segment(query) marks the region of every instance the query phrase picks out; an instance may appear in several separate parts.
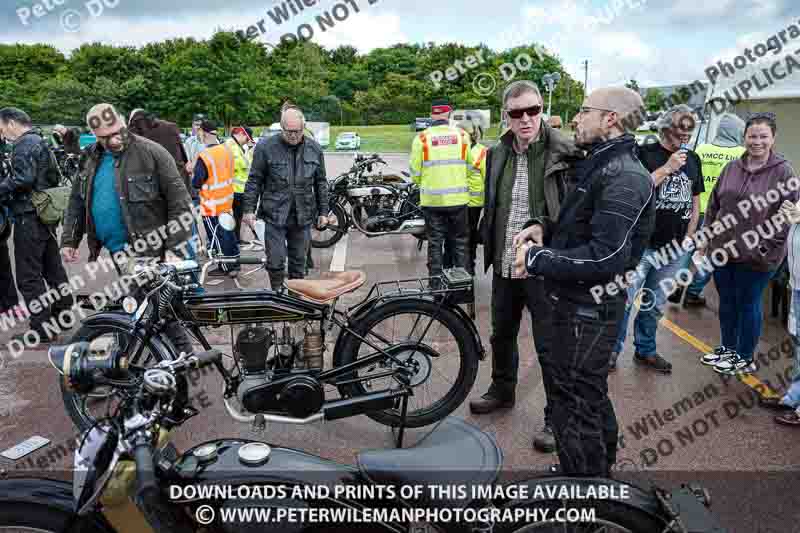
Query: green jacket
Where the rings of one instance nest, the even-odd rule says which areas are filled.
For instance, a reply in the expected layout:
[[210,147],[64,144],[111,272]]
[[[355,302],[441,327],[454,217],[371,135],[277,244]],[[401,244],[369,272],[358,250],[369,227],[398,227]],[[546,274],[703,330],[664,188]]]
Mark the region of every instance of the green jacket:
[[[192,216],[191,199],[173,158],[166,149],[154,142],[131,133],[129,145],[115,160],[115,186],[120,199],[122,215],[128,231],[131,247],[137,241],[143,241],[148,245],[137,255],[162,257],[166,250],[171,250],[180,255],[179,247],[191,238],[191,225],[186,227],[185,221]],[[90,261],[96,261],[103,246],[97,239],[91,213],[93,181],[104,150],[98,143],[87,147],[87,161],[78,179],[73,183],[70,201],[64,219],[61,247],[78,248],[84,236],[88,238]],[[161,238],[162,244],[153,238],[146,238],[154,233]]]
[[[584,158],[583,151],[577,148],[571,140],[542,121],[541,125],[544,142],[544,193],[548,219],[555,221],[558,217],[562,200],[568,191],[570,183],[570,162]],[[508,159],[513,154],[513,132],[510,130],[503,134],[495,146],[488,150],[486,166],[484,214],[480,224],[480,228],[484,249],[484,265],[487,272],[494,259],[496,224],[505,224],[506,221],[496,220],[498,183],[504,172]]]

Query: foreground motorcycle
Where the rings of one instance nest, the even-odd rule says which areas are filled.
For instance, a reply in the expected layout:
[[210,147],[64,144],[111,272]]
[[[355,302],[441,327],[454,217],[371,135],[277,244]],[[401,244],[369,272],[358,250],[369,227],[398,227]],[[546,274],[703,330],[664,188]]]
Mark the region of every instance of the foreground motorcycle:
[[[307,532],[434,533],[537,532],[722,533],[707,509],[708,497],[701,489],[683,487],[670,493],[658,488],[646,489],[614,480],[547,476],[514,483],[514,489],[496,484],[503,456],[495,440],[474,426],[450,417],[419,442],[408,449],[366,451],[359,454],[356,467],[333,462],[307,453],[254,440],[227,438],[209,440],[181,453],[169,440],[171,432],[199,412],[188,408],[175,415],[179,381],[192,368],[221,364],[221,352],[211,350],[158,364],[124,386],[125,394],[116,410],[85,433],[74,458],[73,483],[40,478],[16,478],[0,480],[0,531],[153,533],[228,532],[249,531],[295,533]],[[131,366],[125,352],[94,353],[87,342],[51,348],[48,355],[67,387],[90,388],[110,382],[116,386]],[[398,497],[407,486],[422,488],[411,497]],[[606,491],[604,499],[590,497]],[[418,520],[422,516],[440,520]]]
[[[362,301],[342,311],[336,306],[340,298],[360,288],[367,281],[363,272],[342,272],[321,280],[287,280],[287,291],[253,290],[212,293],[198,292],[210,268],[219,264],[265,264],[265,257],[213,258],[201,270],[195,261],[160,264],[137,263],[132,268],[139,289],[122,301],[123,310],[100,312],[85,319],[71,342],[91,342],[96,350],[125,352],[129,358],[129,374],[139,378],[154,363],[178,359],[179,355],[165,333],[168,320],[177,320],[206,351],[212,348],[201,328],[229,328],[233,353],[215,367],[224,379],[222,394],[227,413],[239,422],[262,425],[266,422],[301,424],[365,414],[377,422],[394,427],[421,427],[439,421],[461,405],[475,382],[480,359],[486,357],[477,328],[458,304],[472,301],[472,278],[462,269],[449,271],[436,280],[438,289],[430,289],[432,278],[377,282]],[[114,384],[99,389],[61,385],[66,411],[80,430],[86,430],[125,393],[124,379],[117,388]],[[339,326],[330,358],[325,362],[326,332]],[[338,397],[331,397],[331,389],[338,391]]]
[[[369,237],[398,234],[411,234],[421,241],[425,239],[425,223],[419,203],[420,197],[417,185],[398,176],[371,175],[374,165],[387,165],[377,153],[370,156],[357,156],[352,168],[329,183],[330,207],[333,220],[324,228],[316,228],[312,233],[312,246],[316,248],[327,248],[339,241],[352,225],[359,231]],[[403,172],[407,178],[409,173]]]

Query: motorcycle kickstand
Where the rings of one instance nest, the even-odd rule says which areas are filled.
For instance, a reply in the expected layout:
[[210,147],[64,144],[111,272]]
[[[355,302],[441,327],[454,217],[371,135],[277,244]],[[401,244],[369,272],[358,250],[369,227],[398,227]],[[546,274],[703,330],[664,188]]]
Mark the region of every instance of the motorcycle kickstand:
[[407,422],[407,412],[409,393],[403,396],[401,403],[401,412],[400,423],[398,427],[398,433],[396,441],[396,449],[403,449],[403,442],[406,424]]

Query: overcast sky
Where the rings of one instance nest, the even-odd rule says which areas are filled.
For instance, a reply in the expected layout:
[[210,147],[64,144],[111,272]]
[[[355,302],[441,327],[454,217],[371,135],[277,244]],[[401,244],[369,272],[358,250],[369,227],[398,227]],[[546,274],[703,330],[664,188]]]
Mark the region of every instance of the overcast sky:
[[[565,69],[577,79],[583,80],[582,61],[589,59],[589,88],[620,83],[633,77],[643,86],[683,83],[704,78],[703,70],[721,58],[736,55],[736,51],[763,41],[800,20],[800,9],[793,9],[791,0],[472,0],[323,0],[278,26],[268,14],[285,1],[263,0],[88,0],[55,0],[0,0],[1,43],[50,43],[66,53],[85,42],[136,45],[176,37],[208,38],[216,29],[244,29],[262,20],[267,33],[259,37],[268,43],[277,43],[281,36],[307,22],[316,30],[313,40],[328,47],[349,43],[363,52],[397,43],[454,42],[474,45],[483,42],[496,50],[534,41],[544,44],[562,59]],[[341,3],[337,13],[342,19],[347,12],[349,17],[322,33],[314,18]],[[313,0],[286,0],[300,4]]]

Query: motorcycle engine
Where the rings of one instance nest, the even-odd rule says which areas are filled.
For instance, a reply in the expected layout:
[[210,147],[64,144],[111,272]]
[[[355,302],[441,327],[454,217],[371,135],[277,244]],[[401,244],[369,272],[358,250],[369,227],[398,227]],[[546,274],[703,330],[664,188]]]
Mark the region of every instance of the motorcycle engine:
[[288,325],[283,327],[281,335],[274,329],[254,325],[246,327],[238,333],[234,347],[242,372],[242,380],[237,390],[237,397],[242,406],[251,413],[278,412],[304,418],[320,409],[324,400],[323,387],[312,374],[322,370],[324,345],[321,331],[306,325],[302,339],[296,339]]
[[366,231],[371,232],[380,232],[393,231],[399,228],[401,224],[400,220],[395,215],[394,211],[388,210],[380,210],[373,216],[368,217],[364,225]]

